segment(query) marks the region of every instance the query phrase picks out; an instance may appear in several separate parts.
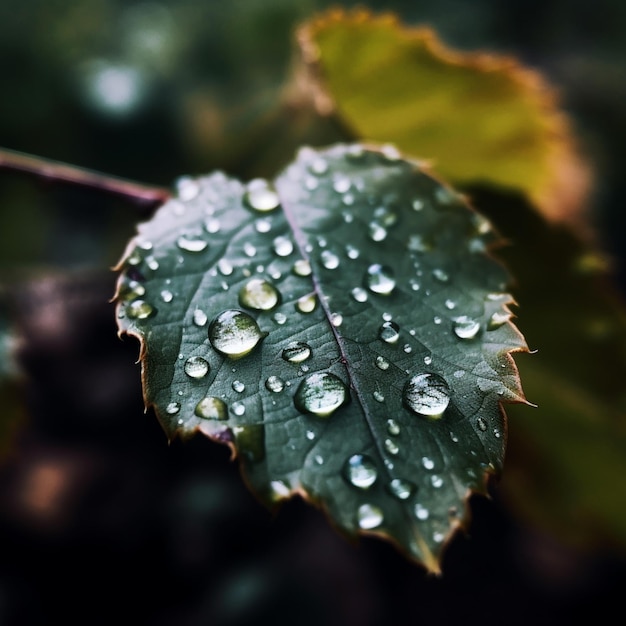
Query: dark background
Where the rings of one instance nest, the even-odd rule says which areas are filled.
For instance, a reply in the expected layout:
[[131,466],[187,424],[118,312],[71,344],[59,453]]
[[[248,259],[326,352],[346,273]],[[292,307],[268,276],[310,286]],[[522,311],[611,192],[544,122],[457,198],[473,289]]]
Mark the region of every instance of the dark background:
[[[319,511],[295,499],[274,516],[248,493],[227,449],[203,439],[169,445],[152,412],[144,413],[135,340],[117,338],[111,299],[115,277],[111,270],[146,211],[127,201],[94,191],[55,184],[0,170],[0,296],[3,307],[1,373],[16,376],[19,384],[4,383],[0,477],[0,625],[105,624],[117,622],[159,625],[320,624],[366,626],[382,624],[454,623],[561,624],[620,613],[626,565],[623,552],[588,552],[512,517],[497,496],[472,500],[473,521],[467,535],[457,535],[445,554],[442,579],[431,578],[385,543],[365,538],[356,546],[338,535]],[[293,25],[334,2],[266,0],[135,2],[116,0],[5,0],[0,6],[0,146],[155,185],[169,187],[178,176],[222,169],[241,178],[272,174],[263,158],[269,139],[261,126],[289,69]],[[543,72],[556,84],[597,176],[590,214],[604,250],[614,258],[617,285],[626,293],[626,232],[621,199],[626,192],[622,168],[626,143],[626,4],[613,0],[413,1],[369,2],[368,7],[396,10],[407,24],[431,23],[448,44],[463,49],[483,48],[512,55]],[[110,80],[122,81],[121,96],[111,100]],[[292,157],[290,142],[285,142],[284,162]],[[616,476],[616,499],[620,497],[621,476]]]

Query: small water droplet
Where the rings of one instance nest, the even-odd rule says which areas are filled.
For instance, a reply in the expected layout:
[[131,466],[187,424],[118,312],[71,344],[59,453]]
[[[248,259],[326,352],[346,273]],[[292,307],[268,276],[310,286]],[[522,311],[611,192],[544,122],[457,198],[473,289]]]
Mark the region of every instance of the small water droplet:
[[124,276],[124,280],[121,284],[119,290],[119,299],[126,301],[138,299],[145,295],[146,291],[145,286],[137,280],[127,280]]
[[378,264],[371,264],[367,270],[367,287],[373,292],[382,295],[390,295],[396,286],[396,282],[391,269],[385,266]]
[[311,162],[310,168],[313,173],[318,175],[322,175],[327,172],[328,168],[328,163],[321,157],[317,157]]
[[418,503],[418,504],[415,505],[415,514],[418,519],[422,521],[423,521],[427,520],[429,516],[429,512],[427,508],[426,508],[422,505]]
[[432,248],[432,242],[421,235],[415,234],[410,236],[408,240],[407,247],[410,251],[424,253],[430,251]]
[[177,240],[176,243],[179,248],[180,249],[187,252],[196,253],[204,251],[208,246],[208,242],[202,239],[197,237],[193,237],[185,235],[181,235]]
[[[288,256],[293,252],[294,248],[293,242],[289,237],[280,235],[273,240],[273,249],[275,254],[280,257],[284,257]],[[299,275],[305,275],[304,273]],[[295,265],[294,270],[295,272]]]
[[242,402],[236,401],[231,405],[231,409],[233,413],[237,416],[241,416],[245,414],[245,406]]
[[384,240],[387,236],[387,231],[385,227],[376,221],[371,221],[368,226],[368,232],[370,239],[375,242],[379,242]]
[[346,248],[346,254],[349,259],[353,260],[357,259],[360,255],[360,251],[355,247],[353,245],[347,244],[345,250]]
[[222,258],[217,262],[217,267],[220,273],[224,276],[230,276],[233,272],[233,267],[231,263],[226,259]]
[[225,403],[221,399],[211,396],[207,396],[198,402],[195,408],[194,412],[196,416],[206,419],[211,419],[224,420],[228,418],[228,409]]
[[301,297],[297,300],[295,305],[297,310],[302,313],[310,313],[314,311],[317,306],[318,300],[316,294],[312,292]]
[[266,389],[274,393],[278,393],[284,390],[285,384],[283,380],[279,376],[271,375],[266,379],[265,384]]
[[415,199],[412,204],[412,206],[413,210],[417,211],[421,211],[424,207],[424,201],[420,199]]
[[367,489],[373,485],[377,479],[378,473],[375,462],[369,456],[360,454],[354,454],[346,462],[344,466],[344,474],[347,480],[353,485],[361,489]]
[[234,380],[236,381],[233,381],[231,386],[234,391],[238,393],[242,393],[245,389],[245,385],[242,381],[238,380]]
[[409,343],[403,345],[403,351],[408,354],[412,352],[412,348]]
[[392,321],[386,321],[380,326],[379,331],[379,338],[386,343],[393,344],[397,342],[399,338],[400,334],[400,330],[399,325]]
[[219,232],[221,227],[220,219],[213,217],[209,217],[205,222],[205,227],[206,231],[210,234],[215,234]]
[[444,283],[449,281],[449,277],[448,273],[444,270],[440,268],[436,268],[432,270],[432,274],[434,278],[440,282]]
[[166,407],[166,412],[170,415],[175,415],[180,411],[181,407],[180,403],[176,402],[170,402]]
[[279,206],[280,202],[279,196],[273,186],[265,179],[258,178],[251,181],[247,184],[244,196],[244,200],[249,207],[257,211],[264,212],[275,210]]
[[132,266],[136,266],[140,264],[142,262],[143,258],[142,256],[136,248],[125,260],[125,263]]
[[160,294],[161,298],[163,302],[168,303],[172,301],[174,297],[172,292],[168,290],[162,290]]
[[385,401],[385,397],[383,393],[378,390],[377,390],[373,392],[373,397],[376,401],[381,403]]
[[281,355],[284,360],[293,363],[300,363],[310,358],[312,351],[310,346],[303,342],[295,341],[289,343],[282,351]]
[[256,321],[248,314],[235,309],[228,309],[219,314],[211,323],[208,330],[208,338],[215,349],[223,355],[233,358],[239,358],[251,352],[268,333],[261,331]]
[[266,233],[270,231],[272,226],[270,219],[261,218],[256,220],[254,224],[255,226],[255,230],[260,233]]
[[434,461],[431,458],[427,457],[422,457],[422,464],[425,469],[430,470],[434,469],[435,465]]
[[441,476],[437,475],[432,475],[431,478],[431,483],[434,488],[440,488],[443,484],[443,480]]
[[184,369],[185,373],[192,378],[199,379],[207,375],[209,371],[209,364],[206,359],[200,356],[192,356],[185,362]]
[[383,355],[378,355],[375,360],[375,363],[378,368],[382,370],[386,370],[388,369],[390,365],[389,361],[382,356]]
[[293,270],[294,274],[299,275],[297,276],[305,277],[310,275],[312,271],[309,261],[304,259],[300,259],[295,262],[293,266]]
[[270,486],[272,491],[272,494],[275,499],[283,499],[288,498],[291,492],[289,487],[284,481],[280,480],[275,480],[270,482]]
[[476,420],[476,424],[480,431],[484,432],[488,429],[488,425],[485,419],[479,416]]
[[471,339],[477,336],[480,329],[480,322],[468,316],[460,316],[455,319],[453,323],[453,331],[456,336],[462,339]]
[[338,193],[342,194],[346,192],[350,189],[351,185],[350,179],[343,175],[337,175],[333,181],[333,189]]
[[339,327],[342,325],[343,321],[343,316],[339,313],[331,313],[331,317],[330,318],[331,324],[335,327]]
[[323,250],[320,256],[322,264],[326,269],[335,269],[340,265],[339,257],[335,254],[329,250]]
[[323,465],[324,461],[324,459],[320,454],[316,454],[314,457],[314,461],[319,465]]
[[144,300],[134,300],[127,305],[126,310],[126,314],[129,318],[143,320],[148,318],[156,314],[156,309]]
[[176,190],[179,198],[183,201],[191,201],[199,195],[200,187],[196,181],[188,177],[180,177],[176,182]]
[[425,356],[423,360],[425,365],[429,365],[432,364],[432,357],[430,356]]
[[401,500],[407,500],[414,492],[416,488],[414,484],[409,481],[397,478],[396,479],[392,479],[388,485],[388,489],[393,496]]
[[245,242],[243,246],[243,250],[246,255],[251,258],[252,258],[257,254],[257,250],[255,246],[251,243],[249,242]]
[[348,400],[348,391],[344,382],[333,374],[326,372],[318,372],[311,374],[301,381],[294,397],[294,402],[297,409],[305,413],[310,413],[320,417],[329,417]]
[[456,306],[456,302],[450,299],[447,299],[444,304],[445,304],[445,307],[449,310],[453,310]]
[[393,440],[389,439],[385,439],[384,444],[385,448],[389,454],[396,455],[399,453],[399,447]]
[[441,376],[431,373],[424,373],[413,376],[406,384],[403,391],[403,400],[405,405],[411,410],[417,414],[433,417],[440,417],[444,412],[448,406],[450,399],[450,390],[448,384]]
[[311,441],[315,439],[315,432],[311,430],[307,430],[306,433],[306,438]]
[[444,539],[445,537],[444,533],[440,531],[437,531],[433,533],[433,541],[437,543],[441,543]]
[[383,512],[378,506],[369,504],[363,504],[358,508],[357,515],[358,525],[363,530],[370,530],[379,527],[382,523],[384,519]]
[[510,320],[511,316],[510,312],[505,312],[495,311],[491,316],[488,323],[488,330],[494,330],[500,327]]
[[439,316],[435,316],[433,319],[433,323],[437,325],[440,325],[442,322],[442,318]]
[[284,313],[280,312],[276,312],[274,316],[274,320],[277,324],[282,325],[287,321],[287,317]]
[[280,301],[280,294],[276,287],[270,282],[264,279],[258,278],[252,278],[239,290],[239,305],[252,309],[268,311],[276,307]]
[[368,298],[368,295],[366,290],[360,287],[356,287],[351,290],[351,294],[354,300],[361,303],[366,302]]
[[159,263],[157,260],[154,256],[150,255],[145,260],[146,264],[150,270],[155,271],[159,269]]
[[195,309],[193,315],[193,323],[197,326],[202,327],[206,325],[208,318],[206,314],[200,309]]
[[394,419],[390,418],[386,421],[387,426],[387,430],[390,435],[394,436],[398,436],[400,433],[400,428],[396,421]]

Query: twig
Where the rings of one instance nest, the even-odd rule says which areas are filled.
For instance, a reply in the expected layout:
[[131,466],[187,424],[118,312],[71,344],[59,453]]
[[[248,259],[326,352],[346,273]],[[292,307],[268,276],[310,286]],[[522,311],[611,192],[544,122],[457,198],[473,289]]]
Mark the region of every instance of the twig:
[[154,187],[103,174],[90,170],[67,164],[6,149],[0,149],[0,168],[34,175],[47,181],[58,182],[86,187],[124,197],[138,204],[143,208],[151,208],[163,203],[171,196],[171,192],[165,188]]

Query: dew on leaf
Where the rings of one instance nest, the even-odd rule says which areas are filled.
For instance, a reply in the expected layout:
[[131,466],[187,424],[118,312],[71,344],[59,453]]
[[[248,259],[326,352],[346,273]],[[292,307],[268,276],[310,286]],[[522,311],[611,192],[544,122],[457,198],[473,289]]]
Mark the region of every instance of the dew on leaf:
[[377,479],[378,473],[375,462],[369,456],[360,454],[355,454],[348,458],[344,466],[344,474],[347,480],[353,485],[361,489],[367,489],[373,485]]
[[448,406],[450,399],[450,390],[446,381],[439,375],[432,373],[423,373],[414,376],[408,381],[403,390],[403,402],[410,410],[417,414],[435,418],[441,416]]
[[357,248],[350,244],[346,245],[346,254],[349,259],[353,260],[357,259],[360,255],[360,251]]
[[144,300],[134,300],[127,305],[126,309],[126,313],[129,318],[143,320],[148,318],[156,314],[156,309]]
[[320,175],[325,174],[328,170],[328,164],[326,160],[321,157],[315,157],[310,166],[311,171],[315,174]]
[[195,309],[193,315],[193,323],[197,326],[202,327],[206,325],[208,318],[206,314],[200,309]]
[[384,517],[382,510],[378,506],[366,503],[359,506],[357,513],[358,526],[363,530],[370,530],[378,527],[382,524]]
[[[275,254],[280,257],[284,257],[288,256],[293,252],[294,248],[293,243],[290,238],[281,235],[277,237],[273,240],[273,249]],[[306,274],[299,274],[302,275],[308,275]]]
[[245,414],[245,406],[242,402],[236,401],[231,405],[231,409],[233,413],[237,416],[241,416]]
[[370,239],[375,242],[379,242],[384,240],[387,236],[387,231],[384,226],[379,223],[375,221],[371,221],[368,226],[368,232]]
[[375,363],[378,368],[384,371],[388,369],[390,365],[389,361],[382,356],[378,355],[375,360]]
[[178,197],[183,201],[190,201],[196,198],[199,194],[200,188],[197,182],[191,178],[187,177],[180,177],[176,182],[176,189]]
[[289,487],[284,481],[280,480],[274,480],[270,482],[270,487],[272,491],[274,498],[281,499],[288,498],[291,492]]
[[487,330],[494,330],[500,327],[510,320],[511,316],[510,312],[505,312],[495,311],[491,316],[488,323]]
[[396,455],[399,453],[399,446],[391,439],[385,439],[384,444],[385,448],[389,454]]
[[440,488],[443,484],[443,480],[441,476],[437,475],[432,475],[431,478],[431,483],[434,488]]
[[210,234],[215,234],[219,232],[221,228],[221,223],[219,219],[214,217],[209,217],[205,222],[205,227],[206,231]]
[[193,237],[185,235],[178,236],[176,243],[178,248],[184,251],[192,253],[198,253],[204,251],[208,246],[208,242],[202,239],[197,237]]
[[233,272],[233,267],[231,263],[226,259],[222,258],[217,262],[217,267],[220,273],[224,276],[230,276]]
[[236,309],[228,309],[219,314],[211,323],[208,330],[208,337],[213,347],[221,354],[233,358],[239,358],[251,352],[263,338],[267,336],[266,332],[261,331],[256,321],[248,314]]
[[380,264],[373,264],[368,267],[366,280],[368,288],[374,293],[382,295],[387,295],[391,294],[395,287],[396,283],[392,270],[389,268]]
[[330,318],[331,324],[335,327],[339,327],[342,325],[343,321],[343,316],[339,313],[332,313],[331,316],[331,320]]
[[145,295],[146,291],[145,286],[137,280],[124,280],[120,286],[118,296],[120,300],[126,301],[138,299]]
[[163,302],[168,303],[172,301],[174,297],[172,292],[168,290],[162,290],[160,294],[161,298]]
[[238,380],[236,380],[232,382],[231,386],[234,391],[238,393],[242,393],[245,389],[245,385],[242,381]]
[[301,297],[297,300],[295,305],[297,310],[302,313],[310,313],[314,311],[317,306],[318,300],[316,294],[312,292]]
[[255,221],[254,226],[255,224],[255,230],[260,233],[268,233],[271,229],[271,223],[269,219],[262,218]]
[[421,461],[422,461],[422,464],[425,469],[430,470],[434,469],[435,463],[434,465],[434,461],[431,458],[424,456]]
[[208,419],[224,420],[228,418],[228,409],[225,403],[221,399],[211,396],[207,396],[198,402],[195,408],[194,412],[197,417]]
[[400,334],[400,327],[395,322],[391,321],[386,321],[380,326],[379,331],[379,338],[386,343],[393,344],[397,342],[399,338]]
[[245,242],[243,248],[244,253],[249,257],[252,258],[257,255],[257,250],[255,246],[251,243],[249,242]]
[[391,480],[388,485],[388,489],[391,494],[395,497],[401,500],[406,500],[414,493],[416,488],[414,484],[409,481],[400,478],[396,478]]
[[339,257],[335,254],[329,250],[323,250],[320,256],[322,264],[326,269],[336,269],[339,265]]
[[248,183],[244,196],[244,200],[249,207],[257,211],[264,212],[275,210],[280,204],[279,196],[273,186],[266,179],[257,178]]
[[423,521],[427,520],[429,516],[429,512],[427,508],[426,508],[422,505],[418,503],[419,504],[416,504],[414,509],[416,517],[420,520]]
[[385,397],[383,393],[376,389],[373,393],[373,397],[376,401],[381,403],[385,401]]
[[476,424],[480,431],[484,432],[486,431],[488,427],[487,423],[485,419],[479,416],[476,420]]
[[350,189],[351,185],[350,179],[348,177],[341,175],[337,175],[333,181],[332,185],[334,190],[338,193],[342,194],[346,192]]
[[480,329],[480,322],[466,315],[455,318],[453,325],[453,331],[456,336],[462,339],[472,339],[477,336]]
[[191,356],[185,363],[184,370],[187,375],[192,378],[199,379],[205,377],[209,371],[209,364],[206,359],[200,356]]
[[306,277],[310,275],[312,271],[309,261],[304,259],[299,259],[294,263],[293,267],[293,271],[297,276]]
[[356,287],[351,290],[351,294],[354,300],[361,303],[366,302],[368,298],[368,295],[366,290],[360,287]]
[[386,423],[388,433],[393,436],[398,436],[400,433],[400,428],[396,421],[393,418],[389,418]]
[[282,325],[287,321],[287,317],[284,313],[280,312],[276,312],[274,316],[274,320],[277,324]]
[[279,376],[275,375],[271,375],[266,379],[265,384],[266,389],[274,393],[277,393],[283,391],[285,384],[283,380]]
[[348,400],[348,391],[344,382],[334,374],[326,372],[315,372],[302,380],[294,396],[294,403],[297,409],[304,413],[314,414],[319,417],[329,417]]
[[282,351],[281,355],[284,360],[293,363],[301,363],[310,357],[312,352],[310,346],[303,342],[294,341],[289,343]]
[[258,278],[252,278],[243,285],[239,292],[239,304],[245,307],[261,311],[266,311],[274,308],[280,303],[280,294],[276,287],[270,282],[264,279]]
[[180,403],[176,402],[170,402],[166,407],[166,413],[170,415],[175,415],[180,412],[181,407]]
[[432,274],[434,278],[440,282],[445,283],[449,281],[449,277],[448,273],[444,270],[440,268],[436,268],[432,270]]

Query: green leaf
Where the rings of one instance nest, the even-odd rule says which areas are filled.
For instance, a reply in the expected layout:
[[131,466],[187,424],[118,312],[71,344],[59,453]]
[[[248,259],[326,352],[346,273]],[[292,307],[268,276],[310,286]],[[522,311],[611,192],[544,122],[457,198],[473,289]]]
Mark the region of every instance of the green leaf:
[[169,438],[200,432],[233,448],[248,486],[269,506],[297,493],[323,508],[336,526],[349,535],[367,533],[389,538],[409,557],[436,572],[445,542],[466,520],[466,499],[470,491],[484,492],[487,475],[500,472],[505,449],[506,423],[501,402],[525,402],[512,352],[526,350],[525,340],[510,321],[512,297],[506,292],[507,272],[487,251],[497,240],[487,221],[471,209],[461,196],[392,150],[340,144],[318,152],[305,147],[273,184],[259,178],[245,185],[222,174],[179,180],[177,197],[165,203],[130,243],[121,262],[116,296],[119,331],[140,338],[145,402],[154,409]]
[[527,194],[540,211],[551,219],[579,224],[591,186],[591,172],[581,155],[568,118],[559,107],[557,91],[540,73],[507,56],[455,51],[444,45],[430,28],[403,25],[392,13],[377,14],[361,9],[351,11],[332,9],[305,22],[297,32],[301,63],[295,81],[302,91],[309,94],[322,114],[338,116],[357,138],[366,141],[391,142],[406,153],[430,161],[440,174],[457,186],[482,183],[519,190]]

